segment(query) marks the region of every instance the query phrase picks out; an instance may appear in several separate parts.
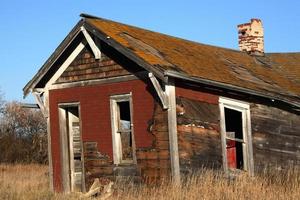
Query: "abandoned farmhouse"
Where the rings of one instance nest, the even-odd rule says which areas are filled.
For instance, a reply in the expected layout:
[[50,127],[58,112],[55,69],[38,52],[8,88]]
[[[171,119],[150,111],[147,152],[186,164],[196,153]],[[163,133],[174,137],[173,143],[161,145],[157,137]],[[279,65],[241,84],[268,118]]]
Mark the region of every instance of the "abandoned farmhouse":
[[155,181],[171,176],[175,182],[180,182],[180,177],[203,168],[221,169],[228,173],[238,171],[252,176],[267,167],[283,170],[292,165],[300,165],[300,53],[265,53],[262,21],[253,18],[249,23],[238,25],[238,35],[239,51],[202,44],[131,26],[88,15],[82,14],[80,20],[28,84],[24,88],[24,95],[33,94],[47,121],[48,127],[48,141],[50,180],[52,188],[56,191],[88,191],[95,178],[105,178],[113,180],[117,177],[129,176],[142,181]]

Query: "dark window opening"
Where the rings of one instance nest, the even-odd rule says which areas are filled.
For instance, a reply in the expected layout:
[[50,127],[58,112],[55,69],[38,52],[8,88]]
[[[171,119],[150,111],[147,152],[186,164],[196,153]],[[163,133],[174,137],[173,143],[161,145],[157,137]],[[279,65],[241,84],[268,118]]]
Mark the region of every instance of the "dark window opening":
[[231,109],[225,108],[225,115],[226,137],[226,148],[227,154],[228,168],[244,169],[243,146],[244,141],[243,136],[242,116],[242,112],[236,111]]
[[132,160],[133,158],[132,142],[131,125],[131,121],[130,102],[128,101],[123,101],[121,102],[117,102],[118,107],[119,111],[119,128],[118,132],[119,132],[121,137],[122,153],[122,160]]
[[130,108],[129,101],[125,101],[123,102],[118,102],[118,104],[120,112],[120,120],[124,120],[129,121],[131,120],[130,115]]

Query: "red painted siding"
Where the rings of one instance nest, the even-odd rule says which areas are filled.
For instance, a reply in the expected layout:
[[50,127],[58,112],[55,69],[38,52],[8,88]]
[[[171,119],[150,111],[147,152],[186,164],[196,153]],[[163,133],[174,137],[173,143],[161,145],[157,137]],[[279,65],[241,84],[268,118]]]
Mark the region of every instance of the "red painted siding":
[[203,92],[195,89],[189,88],[185,88],[178,86],[176,86],[176,96],[179,97],[183,97],[199,101],[206,102],[212,104],[218,104],[219,96],[212,94]]
[[52,150],[55,190],[62,191],[61,180],[61,172],[59,134],[58,103],[64,103],[79,102],[80,106],[82,126],[82,136],[83,141],[96,141],[100,152],[108,155],[112,158],[112,139],[110,115],[110,96],[116,94],[123,94],[132,92],[133,108],[133,118],[135,139],[137,148],[150,147],[152,144],[153,139],[151,134],[147,132],[148,122],[152,117],[154,108],[154,100],[152,94],[147,90],[147,86],[142,80],[134,80],[132,81],[92,86],[70,88],[66,89],[52,90],[49,95],[50,99],[50,116],[51,126]]

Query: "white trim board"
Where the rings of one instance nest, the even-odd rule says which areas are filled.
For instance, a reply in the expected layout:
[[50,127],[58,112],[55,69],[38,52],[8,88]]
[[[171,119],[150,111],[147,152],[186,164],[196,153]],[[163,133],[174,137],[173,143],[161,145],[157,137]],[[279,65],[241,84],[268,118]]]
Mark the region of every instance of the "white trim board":
[[80,28],[84,36],[92,50],[95,57],[95,59],[101,59],[101,52],[98,47],[93,40],[90,35],[84,27],[83,26]]
[[73,61],[79,54],[84,48],[85,46],[85,42],[81,42],[69,56],[59,68],[58,70],[51,78],[47,83],[45,87],[45,88],[49,88],[52,84],[56,82],[58,79],[69,66]]

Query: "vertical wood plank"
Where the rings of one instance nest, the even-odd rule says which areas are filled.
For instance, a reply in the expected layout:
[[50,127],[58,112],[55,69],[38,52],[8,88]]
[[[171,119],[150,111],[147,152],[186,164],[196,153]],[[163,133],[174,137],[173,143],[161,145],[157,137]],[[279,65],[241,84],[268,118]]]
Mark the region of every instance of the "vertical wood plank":
[[220,102],[219,104],[220,114],[220,120],[221,136],[222,152],[223,168],[226,174],[227,173],[228,173],[227,157],[226,150],[226,137],[225,139],[226,133],[225,120],[225,116],[224,107],[223,103]]
[[178,147],[177,128],[177,124],[176,103],[175,84],[173,79],[170,79],[168,84],[167,84],[165,89],[168,96],[168,124],[169,140],[170,154],[172,177],[175,184],[180,184],[180,175],[179,158]]
[[61,108],[59,108],[59,117],[60,137],[60,151],[61,159],[61,173],[63,190],[65,193],[69,193],[70,191],[70,187],[69,168],[70,170],[69,163],[68,143],[66,120],[66,113],[65,109]]
[[47,132],[48,150],[48,156],[49,174],[49,185],[50,191],[54,191],[53,174],[53,170],[52,153],[52,147],[51,136],[50,121],[50,117],[49,100],[49,90],[46,90],[44,94],[44,104],[46,111],[48,114],[46,118],[47,122]]
[[133,160],[134,164],[137,164],[136,149],[135,139],[134,128],[133,120],[134,120],[133,106],[133,102],[132,93],[131,91],[129,99],[130,109],[130,117],[131,117],[130,121],[131,125],[130,123],[131,132],[132,142]]
[[247,131],[248,147],[249,163],[249,170],[250,176],[254,176],[254,166],[253,149],[252,134],[251,121],[251,117],[250,110],[249,108],[246,112],[247,124],[248,128],[247,126],[248,133]]

